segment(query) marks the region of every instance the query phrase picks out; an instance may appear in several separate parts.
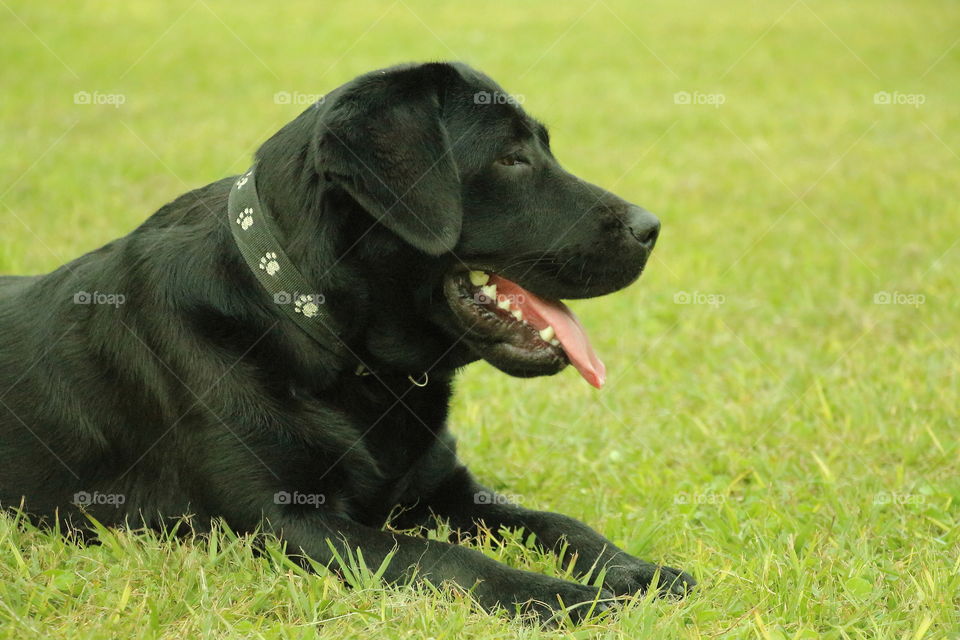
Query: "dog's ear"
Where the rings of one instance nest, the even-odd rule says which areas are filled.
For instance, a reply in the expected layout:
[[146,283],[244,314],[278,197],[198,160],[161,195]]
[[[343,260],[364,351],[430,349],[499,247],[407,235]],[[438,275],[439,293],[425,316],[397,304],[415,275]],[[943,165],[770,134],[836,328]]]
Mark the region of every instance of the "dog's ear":
[[334,181],[379,222],[415,247],[431,255],[439,255],[453,249],[459,239],[462,223],[461,183],[443,117],[444,93],[457,72],[447,64],[426,64],[367,74],[333,93],[317,119],[317,168],[319,173]]

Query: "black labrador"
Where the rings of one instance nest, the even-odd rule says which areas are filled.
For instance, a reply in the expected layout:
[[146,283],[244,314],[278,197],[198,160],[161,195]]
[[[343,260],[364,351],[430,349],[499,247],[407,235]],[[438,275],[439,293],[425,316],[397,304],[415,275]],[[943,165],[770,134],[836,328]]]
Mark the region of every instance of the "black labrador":
[[[456,370],[481,358],[512,376],[553,375],[571,363],[596,387],[605,375],[581,326],[559,299],[596,297],[625,287],[640,275],[660,231],[657,219],[645,210],[564,171],[551,153],[547,131],[488,77],[462,64],[401,65],[363,75],[331,92],[261,145],[252,171],[189,192],[164,206],[132,233],[42,276],[0,278],[0,505],[22,510],[36,520],[84,528],[88,514],[107,526],[162,527],[187,514],[200,529],[217,517],[237,531],[274,533],[300,563],[308,557],[337,571],[337,558],[358,549],[373,567],[394,551],[386,579],[448,581],[470,590],[483,606],[552,615],[565,605],[577,617],[593,603],[659,586],[663,593],[682,594],[695,584],[689,574],[634,558],[574,518],[513,505],[476,481],[455,455],[455,442],[445,421]],[[604,573],[602,589],[504,566],[471,548],[395,533],[442,518],[461,533],[523,527],[546,549],[569,554],[580,577]]]

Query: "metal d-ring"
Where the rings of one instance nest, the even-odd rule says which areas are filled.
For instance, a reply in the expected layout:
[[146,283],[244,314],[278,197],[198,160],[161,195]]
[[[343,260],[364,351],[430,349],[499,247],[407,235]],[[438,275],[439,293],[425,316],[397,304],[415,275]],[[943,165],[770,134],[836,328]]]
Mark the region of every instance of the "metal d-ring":
[[426,387],[429,382],[428,372],[422,372],[422,382],[414,379],[413,375],[408,375],[408,380],[416,386],[421,388]]

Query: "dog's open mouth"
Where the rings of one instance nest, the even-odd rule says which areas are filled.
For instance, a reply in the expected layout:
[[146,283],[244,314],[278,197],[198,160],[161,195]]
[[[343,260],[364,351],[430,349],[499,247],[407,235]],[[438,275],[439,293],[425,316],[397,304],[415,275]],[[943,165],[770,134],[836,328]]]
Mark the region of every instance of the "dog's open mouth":
[[483,271],[456,270],[447,276],[444,289],[447,300],[465,333],[464,339],[479,356],[509,374],[524,377],[554,374],[571,363],[591,385],[600,388],[605,381],[605,367],[596,355],[582,326],[571,310],[558,300],[547,300],[496,274]]

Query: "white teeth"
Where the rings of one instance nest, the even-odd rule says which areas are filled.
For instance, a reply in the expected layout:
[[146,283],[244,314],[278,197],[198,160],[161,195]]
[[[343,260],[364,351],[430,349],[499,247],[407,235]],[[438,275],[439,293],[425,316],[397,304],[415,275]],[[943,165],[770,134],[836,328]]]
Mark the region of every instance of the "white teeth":
[[560,344],[559,340],[555,339],[553,339],[549,341],[552,346],[560,346]]
[[523,320],[523,314],[521,310],[517,309],[512,311],[512,315],[516,320],[521,321]]
[[506,298],[500,298],[497,303],[497,307],[504,310],[509,310],[511,305],[510,306],[510,301]]
[[548,326],[538,332],[542,340],[546,342],[550,342],[555,336],[555,331],[552,326]]
[[495,284],[485,286],[481,286],[480,289],[481,294],[486,297],[490,301],[495,301],[497,298],[497,288]]
[[489,280],[489,275],[482,271],[477,271],[473,270],[469,272],[469,279],[472,285],[480,287],[481,286],[486,285]]

